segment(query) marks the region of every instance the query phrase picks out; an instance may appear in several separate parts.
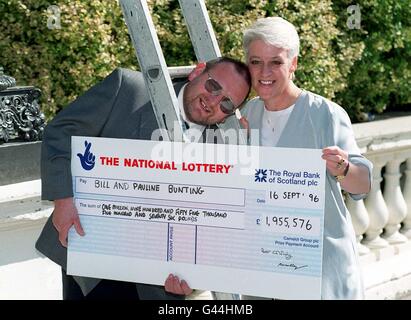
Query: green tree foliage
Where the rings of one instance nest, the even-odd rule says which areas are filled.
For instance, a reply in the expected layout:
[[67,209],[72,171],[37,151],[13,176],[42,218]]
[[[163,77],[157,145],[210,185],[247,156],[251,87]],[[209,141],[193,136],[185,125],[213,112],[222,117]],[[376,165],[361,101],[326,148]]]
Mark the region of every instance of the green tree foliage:
[[[367,112],[380,113],[389,108],[395,109],[400,106],[411,106],[411,69],[409,64],[411,60],[411,0],[366,0],[361,2],[361,24],[359,29],[348,29],[346,25],[346,19],[343,14],[337,15],[338,19],[337,27],[341,30],[345,30],[344,38],[347,43],[353,42],[364,44],[364,50],[361,56],[350,69],[346,88],[337,94],[337,100],[341,102],[354,118],[360,112]],[[343,13],[350,4],[350,0],[333,1],[333,11]]]
[[[358,112],[383,112],[387,106],[409,104],[411,99],[410,84],[411,71],[409,67],[411,38],[410,24],[411,4],[410,0],[361,0],[361,25],[359,29],[350,29],[346,23],[351,14],[346,10],[351,4],[351,0],[269,0],[205,0],[222,54],[243,59],[242,40],[242,31],[259,17],[279,15],[294,23],[301,37],[301,49],[296,80],[299,86],[333,99],[344,107],[355,121]],[[61,29],[49,29],[48,24],[51,12],[46,11],[52,3],[44,0],[0,0],[0,17],[2,22],[0,26],[0,62],[6,73],[15,77],[19,85],[35,85],[43,91],[41,106],[48,119],[83,92],[119,66],[138,70],[138,65],[118,1],[84,0],[60,0],[56,3],[60,10]],[[178,0],[148,0],[149,5],[166,61],[169,66],[192,65],[196,60],[178,2]]]
[[347,78],[353,64],[361,58],[364,46],[361,42],[347,41],[347,37],[344,37],[344,29],[338,29],[336,15],[332,8],[332,0],[314,0],[310,1],[292,0],[279,0],[277,1],[271,1],[266,5],[267,12],[267,16],[280,16],[286,19],[295,25],[300,37],[301,44],[298,69],[296,73],[296,84],[301,87],[319,94],[334,100],[336,93],[342,91],[347,85]]
[[1,37],[0,48],[1,55],[0,64],[5,68],[5,73],[15,77],[18,85],[33,85],[39,87],[42,91],[41,108],[48,118],[52,116],[76,97],[105,76],[117,66],[132,67],[135,63],[134,51],[130,42],[118,3],[114,1],[103,1],[93,0],[81,1],[59,0],[58,5],[60,12],[60,29],[50,29],[48,23],[53,13],[47,10],[52,3],[45,0],[0,0],[0,13],[1,17],[0,32]]

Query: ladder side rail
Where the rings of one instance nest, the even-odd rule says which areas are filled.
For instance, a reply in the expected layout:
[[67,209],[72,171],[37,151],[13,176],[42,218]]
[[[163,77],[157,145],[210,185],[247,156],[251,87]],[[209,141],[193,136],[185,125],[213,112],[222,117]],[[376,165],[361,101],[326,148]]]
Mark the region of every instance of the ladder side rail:
[[221,57],[221,53],[219,47],[205,4],[203,0],[179,0],[179,2],[182,12],[196,56],[198,61],[206,61]]
[[154,113],[160,129],[167,133],[167,137],[162,137],[171,141],[182,141],[182,131],[178,101],[157,35],[147,4],[146,0],[120,0],[121,7],[136,54],[152,103]]
[[[191,41],[198,61],[207,61],[222,56],[219,47],[204,0],[178,0],[187,26]],[[220,132],[222,136],[222,139],[225,143],[225,133],[230,137],[230,130],[235,130],[237,137],[237,143],[241,145],[247,145],[247,138],[244,130],[235,116],[229,116],[224,123],[219,123]]]

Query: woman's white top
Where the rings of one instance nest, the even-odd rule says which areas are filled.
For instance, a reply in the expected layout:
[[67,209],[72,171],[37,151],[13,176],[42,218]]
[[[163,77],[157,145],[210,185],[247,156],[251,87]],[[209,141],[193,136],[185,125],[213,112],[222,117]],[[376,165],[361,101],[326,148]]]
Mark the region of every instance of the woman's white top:
[[278,111],[269,111],[264,107],[263,119],[262,123],[261,132],[261,144],[264,146],[276,146],[279,139],[282,133],[291,113],[293,110],[295,105],[294,104],[289,107],[285,109]]

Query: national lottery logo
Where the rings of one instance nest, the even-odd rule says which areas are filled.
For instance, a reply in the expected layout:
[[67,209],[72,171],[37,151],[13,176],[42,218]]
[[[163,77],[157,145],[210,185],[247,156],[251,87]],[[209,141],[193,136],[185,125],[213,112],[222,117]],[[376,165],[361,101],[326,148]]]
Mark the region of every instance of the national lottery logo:
[[267,169],[255,169],[255,182],[267,182]]
[[84,141],[85,148],[84,153],[85,154],[79,153],[76,155],[79,157],[82,168],[88,171],[93,169],[95,165],[95,155],[93,155],[90,151],[92,144],[91,146],[91,142]]

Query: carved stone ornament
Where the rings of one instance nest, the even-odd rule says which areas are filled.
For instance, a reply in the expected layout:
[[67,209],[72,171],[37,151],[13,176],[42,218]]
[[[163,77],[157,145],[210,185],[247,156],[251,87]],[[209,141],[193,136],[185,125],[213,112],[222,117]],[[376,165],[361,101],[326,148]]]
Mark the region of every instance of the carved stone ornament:
[[1,91],[10,87],[12,87],[16,85],[16,81],[14,78],[4,74],[3,69],[4,71],[3,67],[0,66],[0,91]]
[[10,87],[0,92],[0,143],[15,139],[19,139],[27,141],[32,141],[41,140],[43,131],[45,126],[44,114],[40,111],[38,102],[41,92],[38,88],[31,87]]

